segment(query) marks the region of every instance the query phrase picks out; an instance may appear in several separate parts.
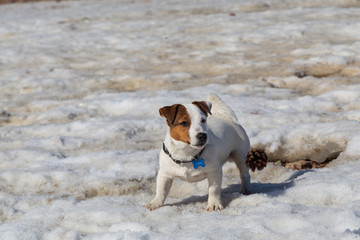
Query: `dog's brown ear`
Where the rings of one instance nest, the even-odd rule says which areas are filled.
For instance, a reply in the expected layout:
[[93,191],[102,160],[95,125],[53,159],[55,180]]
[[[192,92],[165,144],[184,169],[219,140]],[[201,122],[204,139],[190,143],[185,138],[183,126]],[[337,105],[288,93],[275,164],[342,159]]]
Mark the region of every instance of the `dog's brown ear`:
[[183,111],[185,108],[183,105],[179,104],[175,104],[171,106],[166,106],[159,109],[160,116],[161,116],[167,119],[167,123],[173,125],[179,112],[179,111]]
[[211,112],[211,106],[212,106],[210,102],[206,101],[195,101],[191,103],[193,104],[200,108],[200,110],[206,114],[206,115],[211,114],[209,115],[213,114]]

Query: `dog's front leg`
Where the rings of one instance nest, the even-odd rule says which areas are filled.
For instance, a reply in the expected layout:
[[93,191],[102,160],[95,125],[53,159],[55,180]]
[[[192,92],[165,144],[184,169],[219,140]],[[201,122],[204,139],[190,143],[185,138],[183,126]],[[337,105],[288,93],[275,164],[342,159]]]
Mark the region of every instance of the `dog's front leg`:
[[222,175],[222,169],[218,171],[213,173],[208,174],[208,179],[207,177],[208,185],[208,194],[209,192],[208,200],[208,204],[206,210],[207,211],[211,211],[222,210],[223,208],[221,201],[221,195]]
[[156,209],[162,206],[170,190],[173,181],[174,180],[164,175],[159,172],[157,178],[156,194],[154,198],[150,203],[145,206],[151,210],[152,210]]

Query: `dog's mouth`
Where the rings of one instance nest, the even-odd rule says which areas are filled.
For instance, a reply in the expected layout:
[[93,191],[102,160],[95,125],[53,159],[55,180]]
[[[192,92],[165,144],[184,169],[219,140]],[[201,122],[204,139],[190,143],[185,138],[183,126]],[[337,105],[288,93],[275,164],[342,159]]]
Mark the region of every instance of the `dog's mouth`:
[[195,148],[202,149],[204,146],[205,148],[206,143],[199,143],[201,144],[191,145],[192,146]]
[[187,141],[186,142],[187,144],[194,148],[198,149],[202,149],[207,143],[208,142],[202,143],[204,142],[200,142],[196,144],[191,144],[191,142]]

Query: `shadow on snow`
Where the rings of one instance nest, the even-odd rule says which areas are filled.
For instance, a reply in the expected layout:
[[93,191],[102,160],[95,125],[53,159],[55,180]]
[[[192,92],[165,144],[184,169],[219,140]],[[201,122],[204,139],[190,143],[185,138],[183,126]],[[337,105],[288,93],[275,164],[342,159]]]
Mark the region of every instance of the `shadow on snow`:
[[[295,172],[290,178],[285,181],[281,183],[251,183],[251,194],[265,194],[271,197],[275,197],[283,195],[287,190],[294,186],[294,183],[296,179],[304,174],[309,172],[313,172],[313,170],[300,170]],[[227,207],[231,202],[239,197],[241,186],[241,184],[233,184],[221,190],[222,202],[224,207]],[[178,206],[192,204],[196,203],[207,202],[208,195],[201,196],[192,196],[185,199],[179,202],[171,204],[164,204],[170,206]]]

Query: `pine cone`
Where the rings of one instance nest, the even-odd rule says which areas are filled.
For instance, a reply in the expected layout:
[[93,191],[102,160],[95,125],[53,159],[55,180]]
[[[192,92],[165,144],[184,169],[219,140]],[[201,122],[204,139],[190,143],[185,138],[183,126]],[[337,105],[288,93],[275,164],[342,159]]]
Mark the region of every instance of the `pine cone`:
[[268,158],[264,150],[258,149],[254,149],[256,150],[252,150],[246,155],[247,161],[246,159],[246,163],[250,168],[253,172],[254,172],[256,168],[259,170],[261,170],[266,167],[266,166],[268,159]]

